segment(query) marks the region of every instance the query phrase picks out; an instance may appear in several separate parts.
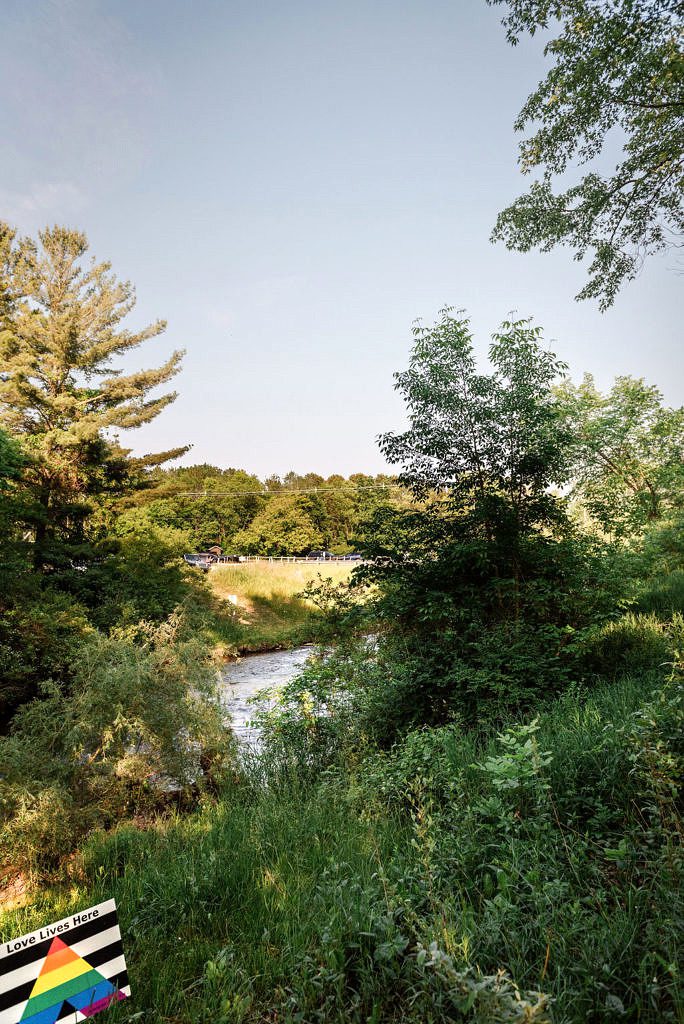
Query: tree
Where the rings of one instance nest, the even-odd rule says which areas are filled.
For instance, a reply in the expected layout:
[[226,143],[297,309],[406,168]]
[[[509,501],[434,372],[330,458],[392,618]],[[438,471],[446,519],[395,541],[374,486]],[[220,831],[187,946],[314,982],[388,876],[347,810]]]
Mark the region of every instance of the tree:
[[[520,144],[520,164],[524,174],[540,168],[543,176],[499,215],[492,237],[523,253],[537,247],[546,252],[558,245],[570,246],[579,260],[590,254],[589,279],[577,298],[598,298],[602,310],[611,305],[622,283],[636,275],[645,257],[673,245],[684,229],[682,190],[684,183],[684,70],[682,0],[487,0],[509,7],[503,21],[510,42],[515,45],[523,33],[553,32],[543,52],[554,61],[549,73],[527,100],[514,125],[519,132],[534,124],[534,131]],[[616,129],[623,142],[623,157],[611,175],[602,173],[599,166],[608,134]],[[584,176],[563,191],[554,192],[554,177],[565,175],[573,163],[590,167]]]
[[389,462],[402,466],[399,479],[415,496],[413,507],[380,509],[366,531],[363,547],[369,561],[355,576],[372,585],[369,607],[380,623],[379,659],[387,681],[371,700],[376,710],[371,729],[384,741],[391,742],[405,727],[446,721],[455,714],[471,724],[529,706],[563,688],[575,666],[578,636],[610,606],[611,590],[599,572],[597,546],[575,537],[560,490],[569,478],[572,439],[553,388],[566,367],[542,345],[540,330],[527,321],[505,322],[489,349],[491,373],[478,372],[468,320],[445,309],[433,327],[416,326],[409,368],[395,377],[406,404],[410,424],[404,433],[382,435],[380,445]]
[[408,370],[395,375],[395,388],[403,394],[410,419],[409,429],[400,436],[389,432],[378,439],[380,447],[389,462],[403,467],[398,480],[420,498],[437,490],[473,509],[480,505],[485,525],[490,515],[497,515],[495,506],[505,501],[521,526],[542,523],[555,514],[556,502],[549,493],[550,484],[561,484],[567,473],[567,434],[562,424],[551,387],[567,366],[540,345],[541,329],[527,321],[505,322],[493,339],[489,355],[495,371],[491,374],[478,374],[468,319],[447,309],[442,310],[438,321],[432,328],[414,327],[414,345]]
[[0,509],[5,509],[9,503],[8,496],[20,479],[25,463],[19,444],[7,435],[4,431],[0,430]]
[[98,496],[116,494],[138,482],[145,467],[157,465],[188,450],[184,448],[132,460],[111,432],[139,427],[155,418],[177,396],[173,392],[151,397],[151,393],[177,373],[183,353],[175,351],[161,367],[124,374],[111,361],[130,352],[166,329],[162,320],[135,332],[121,326],[135,304],[135,293],[130,283],[117,282],[108,263],[84,262],[89,247],[83,233],[60,227],[48,228],[39,234],[39,245],[28,239],[19,239],[7,225],[0,225],[0,361],[3,370],[0,380],[0,425],[19,439],[29,461],[23,480],[32,498],[36,564],[56,564],[70,546],[82,544],[85,522]]
[[48,679],[61,683],[67,677],[77,644],[89,628],[82,611],[68,598],[42,586],[43,580],[30,570],[30,551],[25,539],[26,527],[32,511],[23,487],[26,462],[19,443],[0,429],[0,733],[4,732],[11,716],[18,705],[38,695],[38,682]]
[[557,392],[569,427],[575,439],[573,459],[574,492],[593,518],[607,534],[623,538],[639,534],[665,516],[684,506],[684,409],[670,409],[663,405],[662,396],[657,388],[629,377],[618,377],[607,396],[597,390],[592,375],[586,375],[580,385],[565,381]]
[[154,487],[137,496],[135,500],[146,505],[151,519],[154,523],[190,532],[193,546],[202,548],[216,542],[225,547],[231,544],[233,535],[246,527],[267,501],[261,494],[265,487],[257,477],[240,469],[230,468],[225,470],[206,464],[158,471],[154,476]]
[[18,491],[25,464],[19,445],[0,429],[0,583],[5,595],[11,578],[18,570],[19,563],[18,540],[18,529],[25,514],[25,510],[18,495]]
[[303,554],[312,548],[320,546],[323,541],[322,534],[310,518],[302,498],[294,495],[282,494],[270,499],[266,507],[258,514],[247,528],[234,536],[233,541],[236,548],[247,553],[278,556]]

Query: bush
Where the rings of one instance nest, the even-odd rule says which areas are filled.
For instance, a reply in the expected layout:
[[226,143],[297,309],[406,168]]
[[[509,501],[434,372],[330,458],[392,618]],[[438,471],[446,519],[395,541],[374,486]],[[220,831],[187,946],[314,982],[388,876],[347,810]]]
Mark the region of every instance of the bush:
[[24,706],[14,717],[10,735],[0,739],[0,793],[4,822],[0,835],[3,857],[22,869],[39,873],[55,869],[58,858],[67,855],[94,826],[112,824],[122,812],[155,807],[172,788],[182,793],[202,784],[200,758],[202,754],[215,757],[226,750],[226,739],[214,695],[212,674],[201,643],[184,635],[182,617],[175,615],[159,626],[140,624],[133,632],[106,637],[97,633],[79,647],[73,671],[73,682],[68,689],[55,683],[44,683],[40,698]]
[[544,990],[557,997],[559,1020],[609,1020],[623,1016],[656,1021],[678,1019],[681,1003],[677,973],[677,934],[682,912],[681,802],[684,759],[684,686],[675,678],[652,691],[654,680],[623,680],[584,699],[568,694],[546,715],[479,742],[453,725],[409,734],[392,752],[369,759],[358,774],[359,802],[367,807],[402,807],[410,814],[421,870],[413,883],[415,906],[454,922],[485,973],[503,961],[521,986],[531,987],[535,976],[544,978]]
[[52,679],[64,685],[68,682],[75,653],[84,639],[94,633],[85,608],[71,597],[47,586],[40,588],[35,579],[4,599],[0,596],[0,676],[2,683],[0,690],[0,729],[6,729],[13,713],[22,704],[37,697],[39,680]]
[[570,535],[558,540],[541,534],[509,537],[503,527],[500,538],[489,540],[467,514],[451,515],[441,504],[437,509],[383,517],[371,549],[376,561],[358,572],[379,588],[369,607],[381,624],[380,655],[393,684],[387,692],[386,717],[396,731],[387,730],[387,741],[420,724],[440,725],[455,716],[477,728],[484,722],[500,724],[508,717],[532,709],[555,697],[581,674],[584,636],[614,613],[620,591],[610,548]]
[[676,613],[670,621],[663,621],[654,614],[640,614],[628,613],[618,620],[603,625],[589,634],[583,644],[583,662],[586,669],[606,678],[657,670],[663,671],[673,664],[677,652],[684,644],[684,620],[681,614]]
[[132,625],[141,620],[160,622],[167,618],[179,604],[185,600],[197,584],[197,579],[182,561],[182,554],[191,549],[189,535],[179,530],[156,525],[144,516],[132,514],[140,510],[130,510],[117,522],[117,535],[109,538],[98,559],[89,562],[84,570],[67,569],[55,574],[54,583],[73,595],[87,608],[91,622],[99,629],[107,630],[120,626]]

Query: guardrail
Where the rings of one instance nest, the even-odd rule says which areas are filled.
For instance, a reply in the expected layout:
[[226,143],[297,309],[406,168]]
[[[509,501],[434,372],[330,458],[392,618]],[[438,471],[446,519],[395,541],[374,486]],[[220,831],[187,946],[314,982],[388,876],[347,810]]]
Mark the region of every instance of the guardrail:
[[[341,556],[325,557],[288,556],[239,556],[238,563],[255,562],[309,563],[324,563],[341,562],[354,564],[358,564],[364,560],[358,557]],[[228,559],[224,557],[219,559],[215,564],[236,564],[233,559]]]
[[359,556],[308,557],[304,556],[222,556],[202,557],[201,553],[188,553],[183,556],[186,563],[192,566],[206,570],[216,566],[242,564],[253,562],[315,564],[341,563],[351,565],[361,565],[365,560]]

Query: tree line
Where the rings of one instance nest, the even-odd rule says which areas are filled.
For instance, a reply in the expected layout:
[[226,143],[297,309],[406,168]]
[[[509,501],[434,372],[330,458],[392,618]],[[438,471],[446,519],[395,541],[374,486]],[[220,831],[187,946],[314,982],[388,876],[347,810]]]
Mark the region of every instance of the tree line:
[[404,499],[403,490],[391,475],[354,473],[347,478],[337,474],[325,478],[318,473],[273,475],[263,480],[243,470],[231,468],[224,470],[209,464],[160,470],[151,475],[150,488],[138,498],[138,506],[152,525],[184,530],[197,550],[217,542],[226,552],[263,555],[301,555],[312,549],[332,550],[336,555],[351,552],[365,522],[379,504],[395,503]]

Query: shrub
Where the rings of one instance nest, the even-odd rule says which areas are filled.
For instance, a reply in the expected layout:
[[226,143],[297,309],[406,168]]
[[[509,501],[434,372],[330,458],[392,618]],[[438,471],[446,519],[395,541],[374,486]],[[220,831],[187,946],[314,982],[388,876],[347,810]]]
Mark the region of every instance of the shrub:
[[129,510],[117,523],[117,531],[102,547],[99,558],[89,562],[84,570],[67,569],[54,574],[54,583],[75,596],[87,607],[91,622],[99,629],[108,630],[117,626],[134,624],[142,619],[161,623],[191,593],[197,581],[182,561],[182,554],[191,548],[189,535],[177,529],[157,525],[144,516],[132,514],[140,510]]
[[438,507],[394,516],[384,514],[371,549],[376,561],[358,572],[379,588],[368,608],[381,624],[380,655],[395,686],[387,693],[386,721],[395,723],[394,735],[387,729],[387,740],[421,724],[438,725],[456,716],[476,727],[485,721],[500,724],[510,715],[527,711],[556,696],[582,672],[582,646],[586,633],[613,614],[620,591],[610,551],[602,545],[570,535],[559,539],[533,532],[524,537],[507,535],[506,510],[502,510],[501,536],[490,540],[468,513],[456,514],[441,503]]
[[616,621],[609,622],[590,632],[583,645],[583,661],[586,669],[606,678],[665,669],[673,663],[677,651],[684,643],[684,620],[681,614],[675,614],[670,621],[663,621],[654,614],[640,614],[628,613]]
[[40,588],[35,580],[4,599],[0,595],[0,676],[2,683],[0,690],[0,727],[6,728],[16,708],[37,696],[39,680],[52,679],[66,685],[70,677],[75,652],[86,637],[94,633],[85,608],[68,595],[56,591],[47,586]]
[[64,857],[93,826],[111,824],[123,812],[158,805],[170,788],[183,792],[201,784],[200,752],[213,756],[226,750],[226,739],[214,697],[212,674],[201,643],[183,635],[183,619],[176,614],[159,626],[140,624],[133,632],[106,637],[97,633],[79,648],[69,689],[50,682],[43,685],[41,697],[24,706],[15,716],[10,735],[0,739],[0,792],[4,821],[0,837],[4,857],[15,865],[37,873],[55,868],[57,853]]
[[682,911],[681,801],[684,748],[684,688],[676,678],[652,690],[655,679],[614,683],[583,699],[569,693],[536,721],[511,727],[495,737],[476,739],[454,725],[411,733],[390,752],[368,759],[358,774],[358,803],[379,816],[385,807],[404,808],[411,817],[418,866],[402,871],[416,914],[450,922],[484,973],[504,962],[521,986],[532,987],[534,978],[544,977],[544,990],[556,996],[560,1020],[608,1020],[620,1015],[654,1021],[678,1019],[677,934]]

